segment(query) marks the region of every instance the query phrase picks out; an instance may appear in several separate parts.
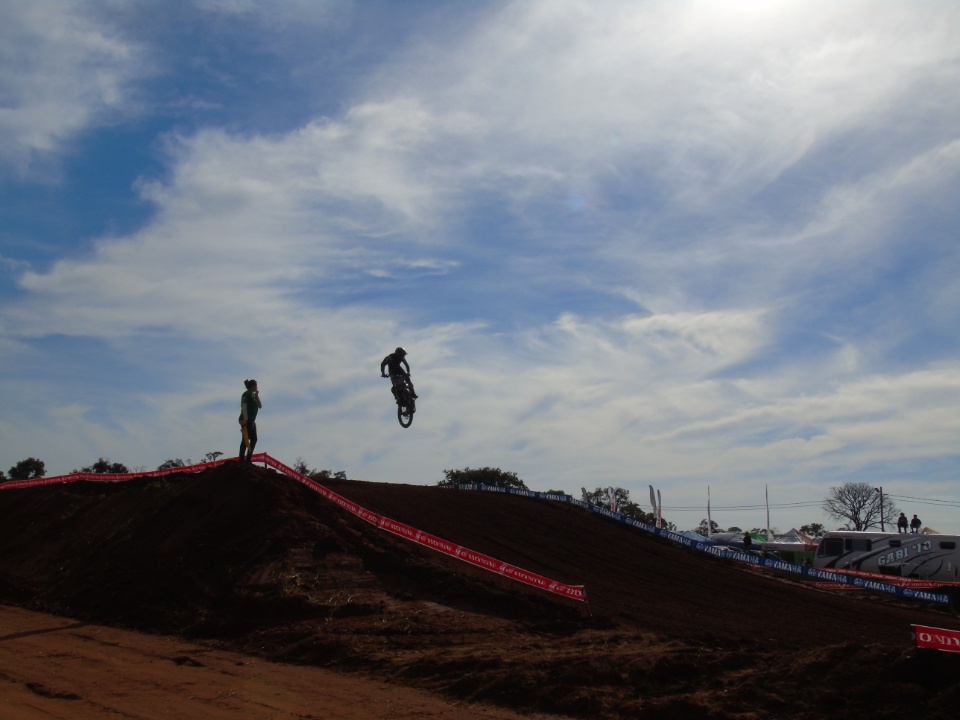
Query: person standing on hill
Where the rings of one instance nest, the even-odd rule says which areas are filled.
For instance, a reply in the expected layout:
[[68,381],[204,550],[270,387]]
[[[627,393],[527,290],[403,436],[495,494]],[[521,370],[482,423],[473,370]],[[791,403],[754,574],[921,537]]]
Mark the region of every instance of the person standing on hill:
[[257,442],[256,418],[259,410],[262,406],[260,399],[257,381],[253,379],[243,381],[246,389],[241,398],[241,410],[239,421],[243,435],[239,453],[239,460],[251,462],[254,448]]
[[907,533],[908,529],[908,521],[906,515],[902,512],[901,512],[897,522],[898,528],[898,533]]
[[921,521],[915,513],[912,519],[910,525],[912,532],[917,533],[920,531],[922,525]]

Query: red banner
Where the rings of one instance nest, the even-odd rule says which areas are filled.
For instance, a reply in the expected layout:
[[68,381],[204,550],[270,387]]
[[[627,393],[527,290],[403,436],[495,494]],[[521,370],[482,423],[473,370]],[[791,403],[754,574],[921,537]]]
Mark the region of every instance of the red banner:
[[[886,583],[894,586],[914,590],[935,590],[950,586],[960,586],[960,583],[954,582],[924,581],[906,579],[898,582],[892,582]],[[806,581],[806,584],[812,586],[830,590],[865,590],[870,589],[863,585],[848,585],[840,582],[818,581]]]
[[253,456],[254,462],[261,462],[298,481],[344,509],[385,531],[484,569],[549,592],[580,601],[586,601],[586,594],[583,585],[567,585],[474,551],[399,522],[372,512],[346,499],[271,457],[265,454]]
[[[170,474],[198,472],[229,462],[236,462],[234,458],[187,466],[166,468],[161,470],[139,472],[135,473],[101,473],[79,472],[47,478],[11,481],[0,483],[0,490],[8,490],[21,488],[34,487],[83,481],[94,482],[121,482],[141,478],[158,477]],[[253,456],[257,458],[266,456]]]
[[447,555],[461,560],[477,567],[550,592],[581,601],[586,601],[585,587],[564,584],[496,559],[492,557],[455,544],[385,517],[381,516],[378,525],[382,529]]
[[[876,573],[846,569],[829,568],[829,571],[839,575],[846,575],[856,577],[867,578],[905,588],[918,589],[933,589],[953,586],[960,587],[960,581],[952,581],[940,580],[934,581]],[[846,589],[859,589],[863,586],[842,586]],[[838,583],[819,583],[813,582],[817,585],[833,585]]]
[[912,625],[917,648],[927,648],[950,652],[960,652],[960,631],[916,625]]

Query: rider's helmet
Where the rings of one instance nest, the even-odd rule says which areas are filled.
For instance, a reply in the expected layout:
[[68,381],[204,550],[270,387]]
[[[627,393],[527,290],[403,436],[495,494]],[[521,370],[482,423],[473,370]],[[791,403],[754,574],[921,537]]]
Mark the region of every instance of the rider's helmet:
[[407,354],[405,350],[401,347],[397,347],[395,351],[396,355],[402,358],[403,357]]

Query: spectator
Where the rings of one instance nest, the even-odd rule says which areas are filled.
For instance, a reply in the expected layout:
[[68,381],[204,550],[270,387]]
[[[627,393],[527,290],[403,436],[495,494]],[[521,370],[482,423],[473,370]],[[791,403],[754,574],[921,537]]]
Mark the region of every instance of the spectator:
[[256,379],[244,380],[246,389],[241,398],[241,413],[239,419],[243,437],[240,447],[239,456],[240,461],[252,462],[253,451],[257,441],[256,418],[259,410],[262,406],[259,396],[258,385]]
[[910,523],[911,530],[915,533],[919,533],[922,525],[921,521],[916,514],[914,514]]
[[901,512],[897,522],[898,528],[898,533],[908,533],[908,520],[905,514]]
[[744,532],[743,543],[744,550],[747,554],[751,551],[752,543],[752,538],[749,532]]

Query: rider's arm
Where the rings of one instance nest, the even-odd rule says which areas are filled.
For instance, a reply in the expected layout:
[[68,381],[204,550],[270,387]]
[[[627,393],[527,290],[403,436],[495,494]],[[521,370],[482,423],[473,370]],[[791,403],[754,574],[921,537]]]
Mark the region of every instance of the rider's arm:
[[402,360],[401,358],[401,362],[405,367],[405,368],[407,375],[410,375],[410,367],[408,362],[404,357]]
[[380,368],[382,377],[383,376],[387,375],[384,371],[387,364],[389,360],[389,355],[382,360]]

